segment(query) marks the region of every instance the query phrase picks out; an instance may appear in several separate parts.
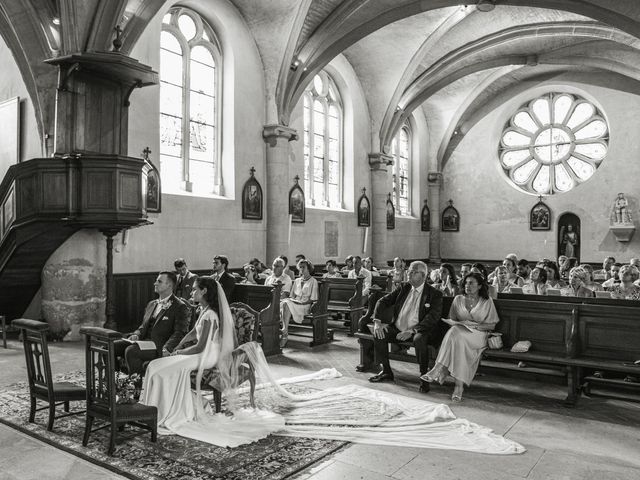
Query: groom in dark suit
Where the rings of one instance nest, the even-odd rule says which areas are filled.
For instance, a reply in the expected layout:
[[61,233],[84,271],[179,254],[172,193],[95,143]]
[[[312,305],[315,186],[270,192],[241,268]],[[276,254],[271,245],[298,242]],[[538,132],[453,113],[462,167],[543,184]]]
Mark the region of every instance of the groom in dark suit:
[[[389,363],[389,343],[393,343],[413,341],[421,375],[428,371],[428,345],[436,345],[441,341],[438,323],[441,317],[442,309],[442,293],[430,286],[425,282],[428,272],[427,265],[419,260],[410,264],[408,273],[409,282],[403,284],[391,293],[383,297],[377,302],[373,315],[374,325],[373,329],[375,357],[382,365],[382,371],[368,380],[375,383],[394,380],[394,376]],[[393,308],[392,319],[382,322],[382,310]],[[421,381],[420,391],[425,393],[429,391],[429,383]]]
[[[117,357],[124,357],[126,362],[129,374],[137,373],[144,374],[144,363],[153,359],[169,355],[189,330],[190,310],[185,302],[173,294],[177,278],[175,272],[163,271],[158,276],[154,284],[154,289],[160,298],[151,301],[147,304],[141,326],[130,335],[127,340],[119,340],[115,342],[115,352]],[[155,344],[156,349],[141,349],[137,343],[130,343],[139,340],[152,340]]]

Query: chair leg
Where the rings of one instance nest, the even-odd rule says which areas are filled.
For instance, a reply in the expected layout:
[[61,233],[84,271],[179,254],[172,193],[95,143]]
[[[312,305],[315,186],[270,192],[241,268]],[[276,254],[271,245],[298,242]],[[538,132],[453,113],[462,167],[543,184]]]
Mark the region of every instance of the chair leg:
[[109,456],[112,456],[115,450],[116,440],[117,433],[118,427],[117,425],[111,424],[110,429],[110,436],[108,452],[107,452]]
[[29,423],[33,423],[35,419],[36,407],[36,399],[33,395],[30,398],[30,404]]
[[52,431],[55,418],[55,401],[52,399],[49,404],[49,416],[47,429],[48,431]]
[[82,446],[87,446],[93,423],[94,417],[88,414],[86,415],[85,430],[83,440],[82,444],[84,445]]
[[156,441],[157,443],[157,419],[155,419],[151,425],[151,441],[155,443]]
[[249,377],[250,389],[250,403],[251,407],[255,409],[255,389],[256,383],[255,372],[252,367]]
[[221,411],[221,401],[222,395],[220,391],[216,389],[213,389],[213,393],[215,409],[216,413],[220,413]]
[[69,401],[65,401],[64,404],[64,412],[69,412],[70,410],[70,403]]

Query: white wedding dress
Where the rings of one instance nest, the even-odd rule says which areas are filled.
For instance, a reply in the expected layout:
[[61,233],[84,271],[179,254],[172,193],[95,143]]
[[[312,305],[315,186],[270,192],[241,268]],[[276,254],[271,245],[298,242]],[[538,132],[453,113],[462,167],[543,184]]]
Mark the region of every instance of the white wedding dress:
[[[512,454],[526,451],[521,445],[494,433],[489,429],[456,417],[447,406],[353,385],[319,388],[317,381],[342,376],[334,369],[326,369],[300,377],[276,381],[259,346],[253,341],[240,346],[247,358],[235,357],[252,364],[256,372],[256,377],[264,382],[256,387],[256,398],[266,409],[239,408],[232,374],[239,369],[233,362],[235,326],[224,294],[219,284],[220,317],[210,308],[201,313],[195,327],[198,338],[202,334],[205,321],[211,322],[210,337],[203,352],[195,355],[176,355],[151,361],[144,379],[140,403],[158,407],[158,433],[178,435],[225,447],[232,447],[254,442],[271,434],[330,439],[372,444],[461,450],[493,454]],[[214,366],[220,371],[221,385],[231,414],[214,413],[200,391],[191,389],[191,371],[198,370],[196,385],[200,385],[203,370]],[[292,394],[280,384],[299,384],[307,381],[306,394]]]
[[[282,416],[269,411],[257,409],[235,409],[233,417],[223,413],[215,414],[199,390],[193,391],[191,387],[191,371],[198,370],[196,384],[200,385],[203,370],[217,366],[223,372],[228,372],[233,366],[223,360],[230,359],[234,344],[235,331],[230,312],[224,295],[218,283],[219,294],[225,300],[221,301],[222,325],[216,312],[208,308],[201,312],[195,326],[197,338],[201,337],[206,320],[210,322],[210,339],[202,353],[191,355],[178,355],[156,359],[150,362],[144,379],[140,403],[158,407],[158,434],[176,434],[220,446],[231,447],[256,441],[284,428],[285,421]],[[233,380],[229,378],[222,384],[231,385]]]

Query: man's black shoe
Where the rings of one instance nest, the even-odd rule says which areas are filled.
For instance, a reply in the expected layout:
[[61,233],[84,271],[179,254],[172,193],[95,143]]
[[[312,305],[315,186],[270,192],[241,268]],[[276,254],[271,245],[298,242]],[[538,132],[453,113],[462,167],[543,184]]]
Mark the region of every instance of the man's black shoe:
[[363,364],[360,364],[356,366],[355,369],[357,372],[365,372],[371,369],[371,368]]
[[430,390],[430,385],[429,383],[422,380],[420,381],[419,392],[424,393],[428,393]]
[[373,383],[378,383],[388,381],[394,381],[394,377],[393,373],[388,373],[383,371],[374,376],[370,377],[369,381]]

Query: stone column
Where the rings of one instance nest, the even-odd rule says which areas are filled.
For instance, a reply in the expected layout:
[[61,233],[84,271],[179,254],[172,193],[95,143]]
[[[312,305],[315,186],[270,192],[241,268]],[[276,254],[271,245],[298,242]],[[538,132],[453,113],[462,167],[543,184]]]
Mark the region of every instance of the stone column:
[[427,177],[428,181],[428,201],[431,211],[431,225],[429,243],[429,262],[438,264],[441,263],[440,241],[441,227],[441,216],[440,193],[442,182],[442,173],[438,172],[429,172]]
[[271,124],[263,127],[263,137],[266,144],[266,165],[267,189],[266,193],[267,203],[266,213],[267,229],[266,263],[272,262],[275,257],[288,251],[288,192],[292,181],[289,177],[289,170],[288,166],[289,150],[288,142],[299,139],[296,130],[282,125]]
[[372,218],[371,236],[372,242],[372,255],[375,263],[379,265],[386,265],[387,257],[387,249],[386,204],[387,196],[391,188],[387,172],[387,167],[393,164],[393,160],[391,156],[383,153],[369,153],[369,163],[371,170],[371,190],[372,204],[371,208]]

